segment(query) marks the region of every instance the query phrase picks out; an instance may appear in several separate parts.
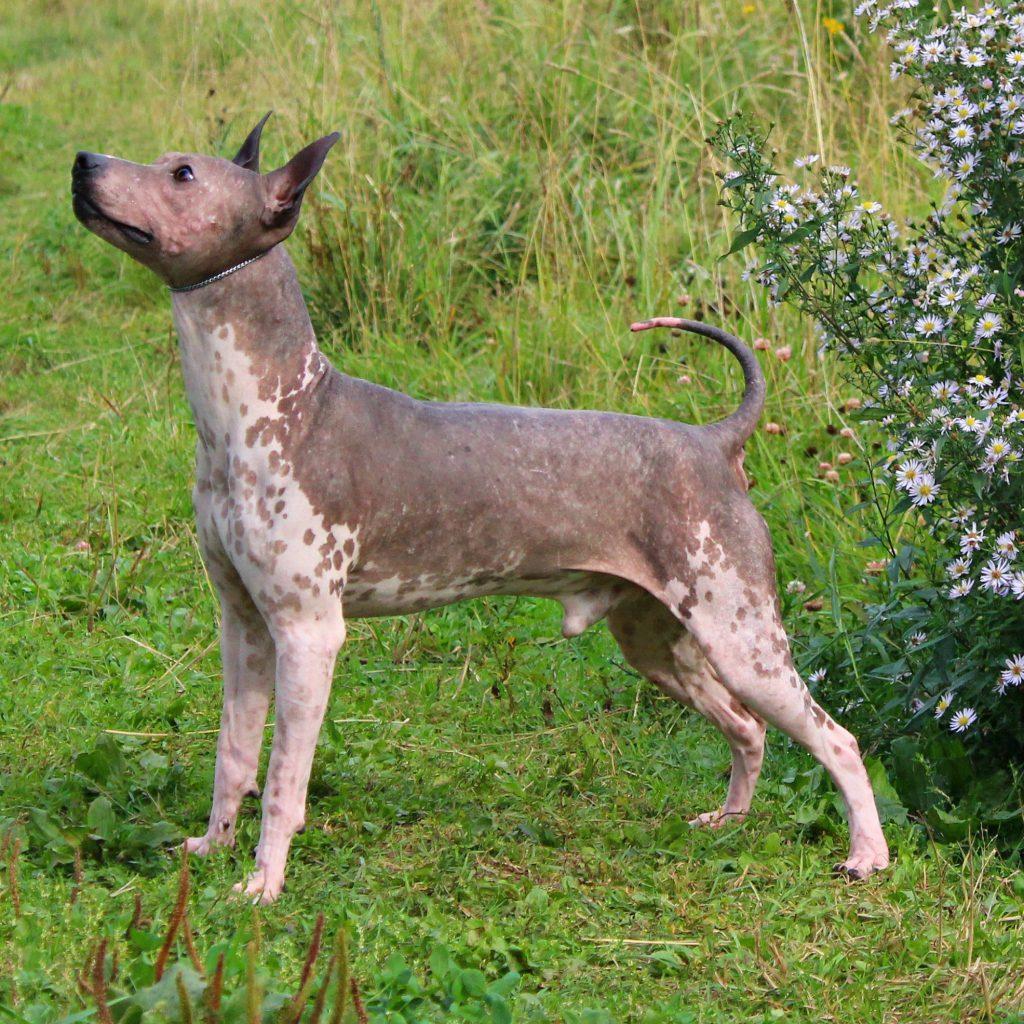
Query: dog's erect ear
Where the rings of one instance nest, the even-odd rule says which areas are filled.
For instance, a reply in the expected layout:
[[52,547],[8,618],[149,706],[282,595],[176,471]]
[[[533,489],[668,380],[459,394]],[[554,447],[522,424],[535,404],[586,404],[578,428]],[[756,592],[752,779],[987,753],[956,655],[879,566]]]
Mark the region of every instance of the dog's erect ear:
[[259,157],[261,133],[266,122],[273,111],[269,111],[252,130],[233,159],[233,163],[251,171],[259,173]]
[[269,228],[278,228],[297,217],[304,192],[319,171],[329,151],[339,138],[339,133],[334,132],[307,146],[293,157],[287,164],[265,176],[267,203],[262,222]]

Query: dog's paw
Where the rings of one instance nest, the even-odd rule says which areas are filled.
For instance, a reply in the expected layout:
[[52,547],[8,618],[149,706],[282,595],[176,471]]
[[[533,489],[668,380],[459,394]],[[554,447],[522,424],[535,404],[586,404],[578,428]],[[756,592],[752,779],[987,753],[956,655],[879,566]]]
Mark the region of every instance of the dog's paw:
[[743,812],[728,812],[723,809],[701,813],[689,821],[690,827],[717,829],[730,822],[738,823],[743,821],[747,815]]
[[836,875],[855,881],[863,880],[874,874],[887,868],[889,864],[889,856],[887,851],[877,851],[869,850],[863,853],[851,854],[847,860],[835,866],[833,870]]
[[275,878],[263,869],[259,868],[252,872],[246,881],[238,883],[233,887],[233,891],[254,904],[265,906],[274,902],[283,890],[284,886],[283,876]]
[[186,838],[184,845],[186,852],[199,857],[205,857],[219,847],[233,846],[233,838],[227,839],[207,833],[203,836]]

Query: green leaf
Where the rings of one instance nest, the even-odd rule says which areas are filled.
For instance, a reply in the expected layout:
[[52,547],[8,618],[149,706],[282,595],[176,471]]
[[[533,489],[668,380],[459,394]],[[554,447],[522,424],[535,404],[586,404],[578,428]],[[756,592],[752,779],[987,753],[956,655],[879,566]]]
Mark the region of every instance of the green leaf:
[[86,821],[95,835],[108,842],[114,838],[117,830],[117,819],[110,801],[106,796],[98,796],[89,806],[86,817]]
[[724,258],[740,250],[755,241],[761,233],[761,228],[758,227],[740,232],[734,237],[730,249],[720,258]]
[[882,822],[894,821],[898,824],[906,824],[908,819],[908,809],[900,802],[899,795],[890,782],[884,764],[877,758],[866,758],[865,763],[874,793],[876,805]]

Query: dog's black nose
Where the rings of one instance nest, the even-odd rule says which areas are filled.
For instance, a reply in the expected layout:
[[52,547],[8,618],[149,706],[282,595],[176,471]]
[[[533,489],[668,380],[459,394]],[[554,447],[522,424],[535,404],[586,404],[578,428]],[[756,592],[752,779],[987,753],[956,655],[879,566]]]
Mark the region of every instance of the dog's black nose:
[[76,156],[73,166],[73,172],[77,175],[82,175],[90,173],[100,168],[105,158],[100,155],[84,151],[79,151]]

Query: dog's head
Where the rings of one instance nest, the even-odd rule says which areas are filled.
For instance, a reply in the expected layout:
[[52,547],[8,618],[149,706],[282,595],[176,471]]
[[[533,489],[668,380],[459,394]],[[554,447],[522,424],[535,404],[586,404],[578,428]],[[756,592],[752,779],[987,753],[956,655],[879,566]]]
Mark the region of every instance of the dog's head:
[[88,229],[148,267],[173,288],[194,283],[268,250],[291,233],[298,217],[303,195],[339,136],[335,132],[307,146],[282,167],[264,175],[259,172],[260,135],[269,113],[254,128],[233,160],[195,154],[167,153],[148,166],[89,152],[78,152],[72,169],[72,193],[74,214]]

